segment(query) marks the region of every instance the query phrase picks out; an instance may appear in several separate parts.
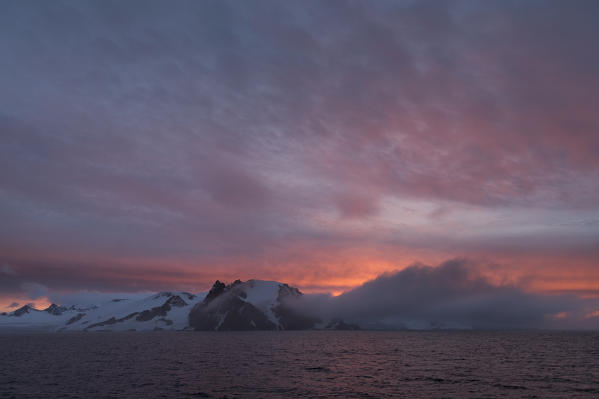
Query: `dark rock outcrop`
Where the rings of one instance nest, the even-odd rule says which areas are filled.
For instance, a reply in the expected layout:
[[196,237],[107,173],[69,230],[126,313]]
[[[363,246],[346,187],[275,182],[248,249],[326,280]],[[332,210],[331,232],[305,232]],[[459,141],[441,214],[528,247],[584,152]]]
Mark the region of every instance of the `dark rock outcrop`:
[[227,288],[225,284],[218,280],[216,280],[206,297],[204,298],[203,303],[208,303],[212,301],[215,298],[219,296],[223,293],[224,293]]
[[175,296],[171,296],[165,303],[165,305],[167,304],[171,306],[178,307],[183,307],[188,305],[180,296],[176,295]]
[[231,331],[244,330],[276,330],[276,325],[268,319],[264,313],[251,304],[246,302],[236,296],[232,296],[206,304],[202,303],[195,306],[189,314],[189,320],[190,326],[197,330]]
[[85,328],[87,329],[85,330],[90,329],[97,327],[100,327],[117,323],[117,319],[114,317],[111,318],[106,320],[105,321],[92,324]]
[[137,315],[136,320],[141,322],[148,321],[156,317],[161,316],[166,316],[168,312],[171,308],[169,304],[164,304],[159,307],[154,307],[151,309],[142,311]]
[[43,310],[44,311],[50,314],[55,315],[61,315],[64,311],[68,310],[66,307],[57,305],[53,303],[49,306],[49,307]]
[[[204,300],[193,308],[189,315],[189,325],[196,330],[213,330],[217,331],[234,330],[275,330],[279,329],[292,330],[312,329],[321,320],[317,318],[302,314],[295,309],[292,302],[301,299],[302,293],[296,288],[291,287],[286,284],[280,284],[277,296],[269,309],[260,309],[246,300],[248,294],[244,291],[254,285],[253,281],[242,283],[239,279],[228,286],[217,280]],[[271,314],[270,319],[265,312]],[[271,319],[274,314],[276,320]]]
[[239,286],[243,283],[238,279],[234,283],[227,285],[217,280],[204,300],[200,303],[194,306],[189,315],[189,322],[191,327],[197,330],[230,331],[237,330],[274,330],[278,328],[263,312],[250,303],[245,302],[246,294]]
[[151,309],[142,311],[136,318],[137,321],[148,321],[156,317],[162,317],[166,316],[169,311],[174,307],[182,307],[187,306],[187,303],[177,295],[173,296],[171,293],[167,293],[169,297],[164,304],[158,307],[154,307]]
[[22,315],[30,313],[37,310],[28,305],[25,305],[20,308],[16,310],[11,314],[16,317],[21,317]]
[[117,319],[113,317],[102,322],[92,324],[86,327],[86,330],[91,329],[96,327],[100,327],[114,324],[126,321],[134,317],[138,314],[138,312],[134,312],[124,317]]
[[98,306],[96,305],[92,305],[84,307],[80,306],[73,305],[69,307],[68,310],[74,310],[80,312],[85,312],[94,310],[98,308]]
[[78,321],[85,316],[85,313],[80,313],[78,314],[67,321],[66,325],[69,325],[74,323]]

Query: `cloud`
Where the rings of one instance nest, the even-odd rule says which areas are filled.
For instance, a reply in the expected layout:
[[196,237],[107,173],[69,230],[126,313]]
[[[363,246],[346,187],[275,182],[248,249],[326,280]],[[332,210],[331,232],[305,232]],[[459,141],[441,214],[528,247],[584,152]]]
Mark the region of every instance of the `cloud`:
[[365,327],[378,328],[473,328],[477,329],[580,328],[598,328],[597,320],[590,321],[593,310],[599,306],[599,300],[585,300],[572,296],[552,296],[528,293],[511,284],[494,284],[481,274],[477,264],[471,261],[456,259],[444,262],[438,266],[413,265],[401,271],[384,274],[350,291],[336,297],[321,295],[309,295],[293,305],[305,313],[316,314],[325,319],[339,317]]
[[350,193],[342,193],[337,196],[336,201],[336,205],[339,211],[341,217],[352,219],[358,218],[358,219],[377,214],[379,210],[376,201],[378,200],[377,196],[373,198],[360,193],[356,194]]
[[12,302],[11,304],[6,307],[9,308],[15,308],[19,307],[19,303],[17,302]]
[[47,295],[48,293],[48,288],[41,284],[34,282],[26,282],[21,284],[21,288],[26,294],[28,299],[38,299]]
[[7,264],[3,264],[1,268],[0,266],[0,274],[3,274],[7,276],[16,276],[17,274],[15,270],[9,265]]
[[[599,56],[593,49],[599,37],[595,16],[599,11],[597,1],[455,2],[355,1],[332,4],[320,1],[188,2],[54,2],[50,8],[44,1],[5,5],[0,16],[3,71],[0,77],[0,130],[3,134],[0,146],[0,253],[28,278],[19,278],[0,268],[0,290],[15,291],[27,280],[54,288],[123,290],[173,284],[192,276],[206,286],[217,273],[252,274],[264,278],[309,275],[329,280],[364,267],[364,257],[323,268],[318,257],[342,258],[347,251],[358,247],[375,257],[366,263],[391,265],[396,257],[434,262],[452,255],[500,257],[519,253],[567,259],[564,269],[595,276],[599,225],[571,225],[573,221],[596,219],[599,201],[598,123],[596,118]],[[169,270],[178,269],[178,279],[156,283],[155,259]],[[415,210],[413,216],[400,212],[407,204]],[[114,273],[126,262],[129,272]],[[570,254],[584,254],[585,260],[577,261]],[[141,264],[149,273],[134,273]]]

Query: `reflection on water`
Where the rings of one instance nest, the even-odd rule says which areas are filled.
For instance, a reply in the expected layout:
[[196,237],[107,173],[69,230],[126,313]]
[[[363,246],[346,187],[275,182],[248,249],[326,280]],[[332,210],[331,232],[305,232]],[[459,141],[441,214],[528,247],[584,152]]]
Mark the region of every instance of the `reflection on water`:
[[306,331],[302,332],[246,332],[224,333],[173,332],[89,333],[12,335],[0,335],[0,398],[105,397],[172,398],[184,397],[245,398],[317,397],[362,398],[404,397],[409,398],[473,397],[556,398],[599,397],[599,333],[480,332],[383,332]]

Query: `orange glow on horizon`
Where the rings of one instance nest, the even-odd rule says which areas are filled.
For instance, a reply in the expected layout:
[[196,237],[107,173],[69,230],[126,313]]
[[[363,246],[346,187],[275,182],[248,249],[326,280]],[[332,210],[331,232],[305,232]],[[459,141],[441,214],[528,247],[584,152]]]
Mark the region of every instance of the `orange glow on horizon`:
[[589,319],[590,318],[599,317],[599,310],[595,310],[597,311],[594,311],[585,315],[585,318]]
[[[341,248],[335,251],[315,251],[307,246],[294,244],[293,255],[274,252],[258,258],[217,258],[200,261],[189,259],[166,259],[142,257],[104,257],[99,254],[38,253],[34,255],[12,251],[13,265],[33,263],[40,257],[49,261],[44,267],[45,274],[60,274],[65,273],[81,282],[78,290],[99,290],[88,286],[87,282],[94,281],[94,287],[107,286],[101,291],[128,292],[179,290],[197,293],[209,290],[214,281],[232,282],[237,279],[245,280],[256,279],[280,281],[296,287],[305,293],[325,293],[337,295],[350,290],[385,273],[399,271],[419,261],[425,265],[436,266],[445,260],[458,257],[472,260],[473,268],[496,285],[513,284],[528,292],[553,294],[570,293],[583,297],[599,297],[599,271],[592,259],[571,257],[536,257],[520,255],[507,256],[474,254],[469,257],[462,257],[456,254],[418,251],[410,251],[404,248],[390,248],[386,251],[369,248]],[[28,275],[27,266],[21,266],[22,270],[17,268],[18,275]],[[21,303],[33,302],[22,298],[14,301]],[[61,291],[78,291],[65,286]]]

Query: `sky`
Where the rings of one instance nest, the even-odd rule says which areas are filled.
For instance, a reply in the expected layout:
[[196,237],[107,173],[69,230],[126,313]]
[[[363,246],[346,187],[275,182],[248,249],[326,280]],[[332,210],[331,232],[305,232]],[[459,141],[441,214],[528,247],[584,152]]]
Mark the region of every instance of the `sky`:
[[287,282],[305,292],[342,294],[374,279],[399,273],[410,265],[444,266],[449,262],[465,262],[491,287],[511,287],[524,294],[586,299],[599,297],[599,66],[599,1],[295,1],[7,1],[0,5],[0,311],[27,303],[46,304],[56,297],[76,292],[139,292],[180,289],[195,292],[207,290],[214,281],[254,278]]

